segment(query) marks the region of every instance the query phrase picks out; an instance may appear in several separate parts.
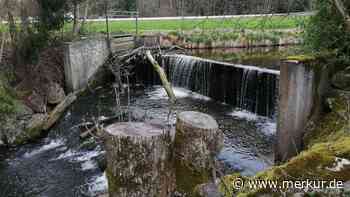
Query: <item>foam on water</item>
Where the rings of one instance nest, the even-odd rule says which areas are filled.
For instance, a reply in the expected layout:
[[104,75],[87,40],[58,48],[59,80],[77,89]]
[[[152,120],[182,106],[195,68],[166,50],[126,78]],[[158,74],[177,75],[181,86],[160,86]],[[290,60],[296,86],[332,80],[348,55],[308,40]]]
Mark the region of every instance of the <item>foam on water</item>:
[[240,110],[236,111],[236,110],[234,111],[228,115],[235,117],[236,117],[240,119],[244,119],[248,121],[255,121],[257,120],[259,116],[258,115],[248,111],[244,110]]
[[[174,95],[175,93],[176,98],[186,98],[188,97],[201,100],[211,100],[209,97],[193,92],[184,88],[178,87],[173,87]],[[153,100],[163,99],[167,99],[168,97],[166,92],[163,87],[159,86],[156,86],[156,90],[150,92],[149,95],[151,95],[150,99]]]
[[81,163],[81,169],[84,171],[95,169],[98,167],[96,162],[92,160],[87,160],[89,161],[84,161],[86,162]]
[[88,187],[88,191],[91,196],[97,196],[95,195],[106,193],[108,189],[108,183],[106,175],[106,173],[103,173],[102,175],[94,177],[90,180],[89,179]]
[[256,122],[256,125],[259,131],[268,136],[271,136],[276,134],[277,126],[276,122],[273,120],[263,116],[260,116],[251,112],[243,110],[239,110],[231,113],[229,115],[237,118],[242,119],[249,121]]
[[82,162],[85,161],[89,161],[94,158],[104,153],[104,151],[101,151],[96,150],[92,151],[86,152],[83,153],[79,156],[75,158],[74,157],[74,161]]
[[31,152],[26,152],[24,155],[25,158],[28,158],[42,153],[56,148],[60,147],[64,145],[64,141],[61,139],[57,139],[50,141],[50,143],[43,146],[38,149]]
[[270,120],[266,120],[266,122],[257,123],[258,126],[260,131],[266,135],[269,136],[275,135],[276,134],[277,126],[276,122],[274,122]]
[[67,151],[61,154],[56,158],[52,160],[52,161],[64,159],[68,159],[70,162],[75,163],[79,163],[81,164],[81,168],[83,171],[88,170],[95,169],[97,168],[97,164],[93,159],[104,153],[106,151],[96,150],[85,152],[75,151],[71,150],[67,150]]

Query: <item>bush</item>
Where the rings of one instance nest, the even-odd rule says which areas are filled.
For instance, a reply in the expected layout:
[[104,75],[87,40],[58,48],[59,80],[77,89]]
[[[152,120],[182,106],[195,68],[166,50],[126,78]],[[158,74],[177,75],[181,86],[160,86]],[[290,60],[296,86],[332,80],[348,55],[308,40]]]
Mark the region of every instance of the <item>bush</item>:
[[[337,53],[338,57],[345,57],[349,58],[350,54],[350,32],[347,31],[344,19],[338,11],[332,1],[328,0],[315,0],[315,8],[317,11],[315,15],[311,17],[309,22],[306,26],[306,30],[304,36],[305,44],[306,48],[314,52],[331,51]],[[344,1],[346,8],[350,8],[350,1]]]
[[15,107],[16,105],[14,97],[10,94],[7,86],[5,80],[4,82],[4,78],[0,75],[0,116],[4,116],[2,114],[9,114],[14,112],[15,111]]

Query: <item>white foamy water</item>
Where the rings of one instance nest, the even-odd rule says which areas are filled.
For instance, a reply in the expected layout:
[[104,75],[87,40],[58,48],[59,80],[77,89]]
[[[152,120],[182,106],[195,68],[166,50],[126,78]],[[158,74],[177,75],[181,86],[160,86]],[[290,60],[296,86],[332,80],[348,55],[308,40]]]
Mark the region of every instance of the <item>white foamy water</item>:
[[[178,87],[173,87],[174,95],[175,93],[176,98],[186,98],[188,97],[201,100],[210,100],[212,99],[208,97],[191,91],[184,88]],[[166,92],[163,87],[159,86],[157,89],[149,93],[149,95],[151,95],[150,99],[153,100],[164,99],[168,99],[168,96]]]
[[104,153],[104,151],[99,151],[95,150],[93,151],[85,152],[79,156],[73,159],[76,161],[88,161]]
[[82,163],[81,164],[81,168],[83,171],[95,169],[98,167],[96,162],[91,160],[87,160],[89,161],[86,161]]
[[97,196],[95,195],[106,193],[108,189],[108,183],[106,175],[106,173],[103,173],[102,175],[95,177],[91,178],[88,184],[88,191],[91,196]]
[[266,117],[260,116],[254,113],[248,111],[242,110],[244,111],[239,110],[231,113],[229,115],[240,119],[244,119],[244,120],[256,122],[256,126],[257,126],[259,131],[268,136],[274,135],[276,133],[277,127],[277,126],[276,122]]
[[244,119],[248,121],[253,121],[257,120],[259,116],[253,113],[248,111],[243,110],[241,111],[235,111],[229,114],[231,116],[236,117],[242,119]]
[[266,135],[270,136],[276,134],[277,126],[276,122],[272,122],[271,120],[266,120],[266,122],[259,123],[257,124],[258,126],[260,131]]
[[70,150],[67,151],[59,155],[57,158],[53,159],[54,160],[68,159],[70,162],[75,163],[80,163],[81,165],[81,169],[85,171],[86,170],[96,169],[98,167],[96,162],[92,160],[96,157],[104,153],[104,151],[95,150],[86,152],[81,152]]
[[64,145],[64,141],[61,139],[57,139],[50,141],[50,143],[43,146],[38,149],[31,152],[28,152],[24,154],[24,157],[27,158],[37,155],[50,150],[60,147]]

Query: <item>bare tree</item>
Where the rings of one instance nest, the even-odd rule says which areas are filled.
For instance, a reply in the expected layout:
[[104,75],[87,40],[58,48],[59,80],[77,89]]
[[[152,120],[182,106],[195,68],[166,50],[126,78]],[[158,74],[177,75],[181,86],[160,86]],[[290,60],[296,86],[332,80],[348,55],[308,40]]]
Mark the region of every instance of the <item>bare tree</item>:
[[346,23],[346,25],[349,32],[350,30],[350,16],[348,11],[347,10],[347,9],[343,3],[342,0],[333,0],[333,2],[335,5],[340,14],[342,15]]

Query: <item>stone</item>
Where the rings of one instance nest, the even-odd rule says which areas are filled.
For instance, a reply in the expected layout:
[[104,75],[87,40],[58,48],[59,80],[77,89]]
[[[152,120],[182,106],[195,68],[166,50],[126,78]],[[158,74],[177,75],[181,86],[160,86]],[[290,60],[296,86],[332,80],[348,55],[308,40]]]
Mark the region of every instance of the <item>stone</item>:
[[55,108],[49,115],[48,119],[45,124],[43,128],[44,130],[48,130],[49,129],[58,121],[61,116],[70,105],[74,103],[77,98],[77,94],[75,93],[71,93],[58,105]]
[[206,184],[202,184],[197,186],[195,190],[197,195],[197,196],[202,197],[221,197],[221,195],[218,189],[217,185],[216,185],[213,183],[208,183]]
[[41,136],[43,129],[43,127],[47,119],[47,114],[35,114],[31,116],[31,117],[27,122],[25,126],[24,131],[20,135],[16,136],[15,143],[18,144],[23,144],[27,142],[37,138]]
[[25,99],[25,104],[29,107],[36,113],[45,113],[46,111],[46,103],[41,95],[40,95],[35,91],[33,91],[32,94]]
[[34,114],[30,120],[26,128],[28,130],[32,130],[30,131],[35,130],[42,129],[42,128],[48,117],[48,115],[46,114]]
[[335,112],[341,117],[345,120],[348,120],[350,116],[349,114],[350,112],[348,111],[350,103],[349,104],[350,98],[350,94],[346,92],[337,91],[336,95],[332,97],[328,98],[327,97],[327,102],[330,109]]
[[339,89],[347,91],[350,91],[350,68],[349,66],[346,70],[342,71],[339,72],[334,75],[332,79],[332,85]]
[[25,134],[26,130],[26,126],[29,122],[32,116],[33,112],[30,108],[23,104],[19,101],[18,100],[16,106],[16,110],[14,113],[4,116],[4,119],[0,119],[0,134],[1,138],[0,138],[3,143],[7,145],[16,145],[19,141],[19,136],[23,136]]
[[48,85],[47,99],[49,104],[58,104],[62,102],[65,98],[66,96],[64,91],[62,87],[57,83],[50,83],[49,87]]
[[350,195],[350,181],[348,181],[344,183],[344,192],[349,193]]

